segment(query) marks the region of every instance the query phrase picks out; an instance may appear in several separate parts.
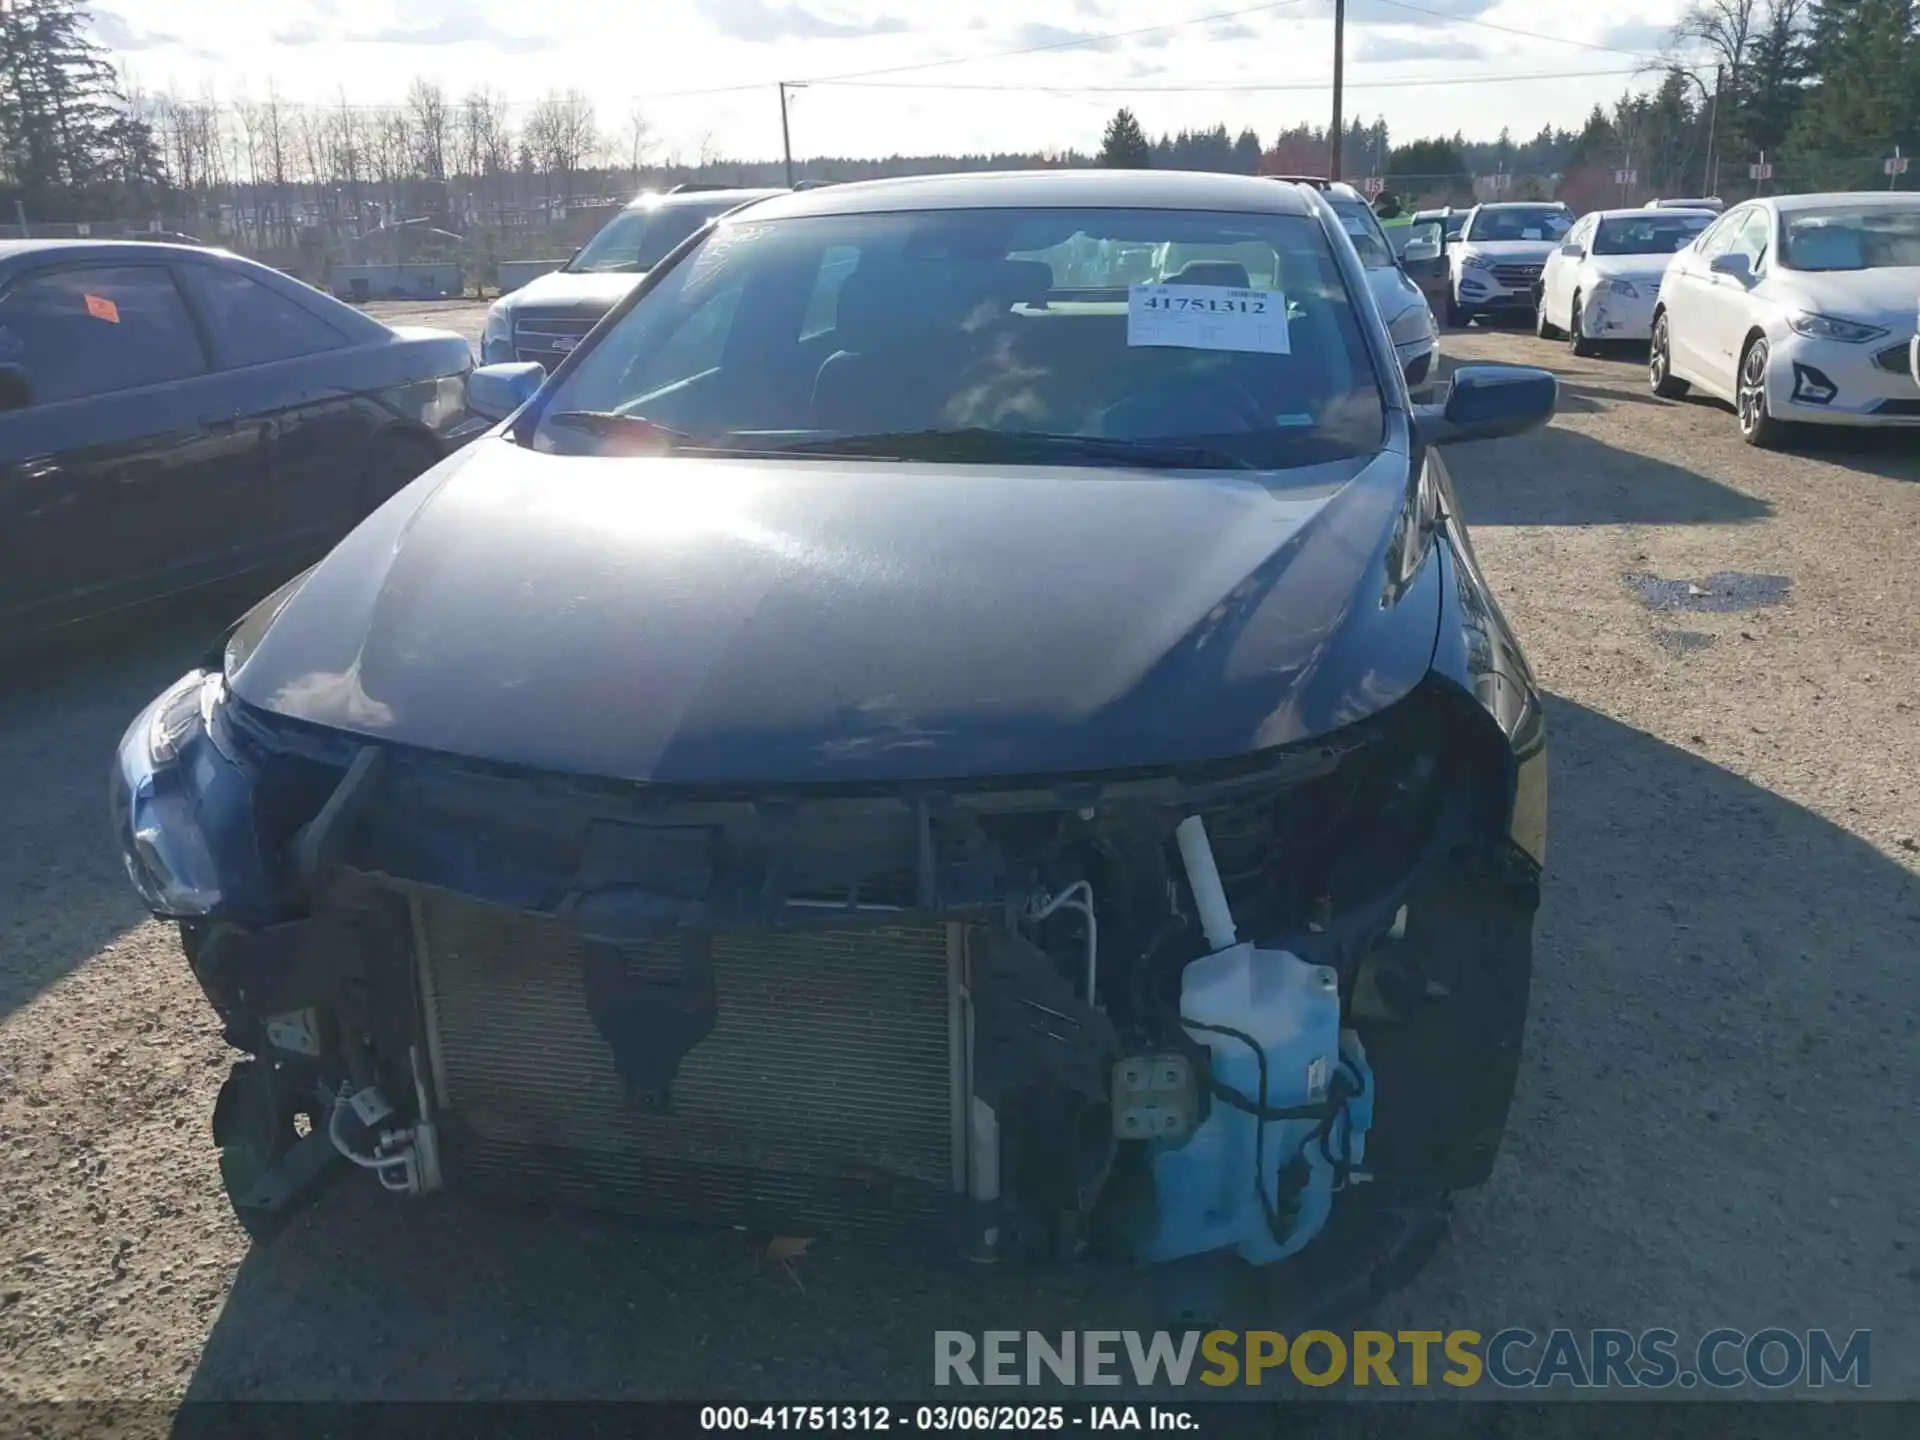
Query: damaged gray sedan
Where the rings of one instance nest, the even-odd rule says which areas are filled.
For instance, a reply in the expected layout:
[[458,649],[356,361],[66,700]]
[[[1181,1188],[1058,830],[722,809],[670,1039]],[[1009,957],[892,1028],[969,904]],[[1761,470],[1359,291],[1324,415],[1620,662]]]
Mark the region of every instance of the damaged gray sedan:
[[[1049,171],[852,184],[780,197],[692,236],[557,369],[483,368],[471,393],[505,422],[397,495],[136,718],[114,766],[113,817],[129,875],[153,913],[180,921],[187,960],[240,1053],[212,1120],[231,1203],[256,1235],[349,1166],[398,1194],[485,1190],[784,1233],[924,1237],[981,1259],[1101,1259],[1153,1265],[1170,1312],[1203,1317],[1247,1275],[1279,1276],[1313,1302],[1377,1293],[1430,1248],[1452,1193],[1487,1180],[1505,1124],[1524,1026],[1545,833],[1545,731],[1532,676],[1476,565],[1437,443],[1520,432],[1551,414],[1555,382],[1543,371],[1461,366],[1442,406],[1415,408],[1341,222],[1311,189],[1220,175]],[[1114,280],[1142,252],[1166,273]]]

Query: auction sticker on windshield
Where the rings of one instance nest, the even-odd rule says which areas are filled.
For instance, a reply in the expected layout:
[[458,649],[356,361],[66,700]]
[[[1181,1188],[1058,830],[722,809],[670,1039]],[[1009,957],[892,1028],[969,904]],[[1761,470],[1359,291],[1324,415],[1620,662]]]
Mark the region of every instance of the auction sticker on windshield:
[[1127,344],[1131,347],[1168,347],[1280,354],[1291,354],[1286,299],[1282,292],[1199,285],[1143,283],[1129,287]]

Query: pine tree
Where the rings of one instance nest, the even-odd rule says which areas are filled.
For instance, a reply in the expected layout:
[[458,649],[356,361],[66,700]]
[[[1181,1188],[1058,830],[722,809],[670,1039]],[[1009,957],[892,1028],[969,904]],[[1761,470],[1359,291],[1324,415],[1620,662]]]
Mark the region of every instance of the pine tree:
[[1807,172],[1820,175],[1822,189],[1876,183],[1880,159],[1897,143],[1910,150],[1920,146],[1920,120],[1915,117],[1920,98],[1920,51],[1914,0],[1818,0],[1812,7],[1807,62],[1813,81],[1792,131],[1788,146]]
[[1234,143],[1235,170],[1251,176],[1257,172],[1262,152],[1262,148],[1257,132],[1249,127],[1241,131]]
[[1106,126],[1099,158],[1100,165],[1112,168],[1151,168],[1152,149],[1137,119],[1129,109],[1122,107]]
[[34,213],[56,218],[111,213],[121,203],[116,187],[155,180],[158,154],[146,124],[131,115],[105,51],[90,36],[88,15],[80,0],[12,0],[0,9],[0,181]]

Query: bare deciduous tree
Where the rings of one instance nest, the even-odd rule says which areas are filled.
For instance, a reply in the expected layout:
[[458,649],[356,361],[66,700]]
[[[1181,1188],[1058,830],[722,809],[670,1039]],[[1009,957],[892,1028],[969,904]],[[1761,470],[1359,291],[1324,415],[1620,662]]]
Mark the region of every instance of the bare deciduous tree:
[[630,108],[626,120],[625,137],[627,144],[634,185],[638,189],[643,165],[655,147],[655,133],[653,125],[642,107],[636,104]]
[[449,115],[445,95],[440,85],[424,78],[416,78],[409,91],[406,108],[411,125],[415,164],[423,178],[435,182],[445,181],[447,173],[446,159],[449,147]]
[[550,92],[535,104],[524,128],[523,139],[545,183],[548,203],[566,203],[572,199],[574,181],[580,169],[593,155],[600,144],[592,102],[579,90],[571,89],[565,92]]
[[1764,0],[1694,0],[1678,21],[1673,32],[1675,41],[1682,44],[1691,42],[1705,45],[1714,55],[1716,63],[1725,69],[1728,79],[1736,84],[1746,68]]

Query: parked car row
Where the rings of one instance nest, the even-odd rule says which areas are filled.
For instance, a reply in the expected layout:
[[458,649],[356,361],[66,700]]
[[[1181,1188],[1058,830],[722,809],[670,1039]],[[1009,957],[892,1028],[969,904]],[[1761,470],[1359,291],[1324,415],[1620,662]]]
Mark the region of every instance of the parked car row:
[[1590,355],[1610,341],[1646,342],[1654,393],[1675,399],[1694,389],[1733,405],[1743,439],[1760,447],[1780,444],[1797,424],[1920,427],[1920,197],[1892,191],[1763,197],[1727,209],[1717,199],[1668,199],[1637,208],[1595,211],[1575,219],[1566,206],[1516,202],[1476,206],[1461,218],[1457,239],[1445,240],[1448,212],[1418,212],[1406,235],[1403,257],[1438,239],[1448,247],[1443,308],[1455,325],[1530,308],[1538,336],[1564,339],[1576,355]]

